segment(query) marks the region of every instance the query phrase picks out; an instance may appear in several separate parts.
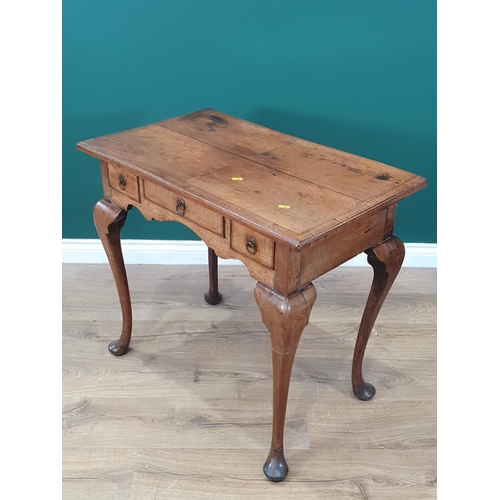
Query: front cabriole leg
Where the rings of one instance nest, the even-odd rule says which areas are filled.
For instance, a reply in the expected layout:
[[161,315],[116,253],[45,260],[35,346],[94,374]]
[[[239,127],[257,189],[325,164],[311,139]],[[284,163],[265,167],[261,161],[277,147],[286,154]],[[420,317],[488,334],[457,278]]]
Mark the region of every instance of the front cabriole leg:
[[316,298],[316,289],[311,283],[290,295],[285,296],[259,282],[256,286],[254,294],[262,315],[262,319],[269,331],[271,336],[273,375],[273,419],[271,448],[263,469],[266,476],[272,481],[282,481],[288,473],[288,467],[284,456],[283,447],[284,426],[291,371],[299,340],[303,330],[308,323],[311,310]]
[[372,267],[374,272],[372,285],[362,318],[355,346],[352,369],[352,385],[355,396],[359,399],[365,401],[369,400],[375,395],[375,389],[373,385],[364,381],[362,373],[362,364],[367,343],[374,324],[381,308],[390,289],[401,268],[405,253],[404,245],[401,240],[393,236],[385,241],[366,251],[368,258],[368,262]]
[[119,339],[110,343],[108,347],[109,351],[114,355],[119,356],[126,353],[130,342],[132,327],[132,313],[129,289],[125,267],[120,242],[120,232],[126,220],[127,212],[119,207],[109,200],[105,198],[97,203],[94,208],[94,219],[95,225],[108,259],[113,274],[119,297],[122,313],[123,324],[122,325],[122,331]]

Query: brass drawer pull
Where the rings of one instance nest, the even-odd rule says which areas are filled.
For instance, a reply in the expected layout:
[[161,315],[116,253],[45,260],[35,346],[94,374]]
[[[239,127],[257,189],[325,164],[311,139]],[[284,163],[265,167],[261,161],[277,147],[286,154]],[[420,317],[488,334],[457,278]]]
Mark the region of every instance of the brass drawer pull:
[[185,203],[183,199],[179,198],[178,200],[177,198],[176,208],[176,212],[181,216],[183,216],[185,212],[186,207]]
[[246,249],[250,254],[255,255],[257,251],[257,243],[254,237],[250,236],[247,236],[246,239]]
[[120,174],[119,177],[119,185],[122,190],[126,187],[126,179],[124,175],[122,174]]

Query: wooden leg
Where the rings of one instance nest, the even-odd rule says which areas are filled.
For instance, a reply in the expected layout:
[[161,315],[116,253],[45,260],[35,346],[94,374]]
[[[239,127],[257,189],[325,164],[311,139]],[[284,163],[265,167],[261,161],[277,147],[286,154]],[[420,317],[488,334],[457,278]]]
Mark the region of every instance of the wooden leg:
[[316,298],[316,289],[311,283],[300,290],[286,297],[262,284],[257,282],[254,294],[262,315],[262,319],[269,331],[271,336],[273,375],[273,422],[271,448],[263,469],[266,476],[272,481],[282,481],[288,473],[288,467],[284,456],[283,447],[284,426],[291,371],[296,351],[302,331],[308,323],[311,310]]
[[354,394],[358,399],[366,401],[372,398],[376,392],[374,386],[364,381],[362,373],[362,364],[366,346],[372,329],[380,310],[391,287],[401,268],[405,253],[404,243],[396,237],[392,237],[367,251],[368,262],[373,268],[374,273],[372,285],[362,318],[355,346],[352,369],[352,385]]
[[126,353],[130,342],[132,326],[132,313],[129,289],[120,241],[120,232],[126,220],[127,212],[123,210],[109,200],[105,198],[97,203],[94,208],[94,219],[95,225],[108,259],[115,281],[121,306],[123,322],[121,335],[119,339],[110,343],[108,347],[109,351],[114,355],[119,356]]
[[222,296],[219,292],[218,285],[218,258],[213,249],[208,248],[208,254],[209,276],[209,290],[204,296],[205,300],[208,304],[215,305],[219,304],[222,300]]

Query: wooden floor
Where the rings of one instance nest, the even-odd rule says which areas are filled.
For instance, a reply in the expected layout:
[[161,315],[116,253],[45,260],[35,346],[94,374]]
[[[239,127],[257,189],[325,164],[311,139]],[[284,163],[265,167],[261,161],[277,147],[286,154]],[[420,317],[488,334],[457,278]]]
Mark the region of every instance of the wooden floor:
[[243,266],[220,266],[220,288],[225,300],[217,307],[206,305],[202,297],[208,286],[205,266],[127,266],[134,313],[134,328],[130,353],[118,359],[107,352],[107,342],[118,337],[121,326],[119,304],[108,265],[63,265],[63,500],[232,499],[340,499],[423,500],[436,498],[436,270],[403,268],[380,314],[367,349],[364,366],[365,378],[377,387],[373,401],[361,402],[353,397],[350,386],[350,366],[357,329],[371,282],[371,268],[340,267],[314,282],[319,293],[310,321],[302,336],[293,369],[285,431],[285,450],[290,472],[283,483],[269,483],[261,470],[270,445],[272,396],[270,340],[253,297],[254,283]]

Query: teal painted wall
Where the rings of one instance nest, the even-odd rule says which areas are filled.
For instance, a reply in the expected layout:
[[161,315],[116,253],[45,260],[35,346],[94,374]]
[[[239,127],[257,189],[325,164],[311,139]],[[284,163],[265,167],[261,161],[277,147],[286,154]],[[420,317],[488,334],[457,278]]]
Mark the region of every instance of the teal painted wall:
[[[147,124],[208,107],[287,133],[386,163],[425,176],[429,182],[428,187],[398,205],[395,233],[406,242],[436,242],[436,1],[367,0],[251,0],[152,0],[134,1],[88,0],[80,2],[65,0],[63,8],[63,238],[97,238],[92,218],[92,207],[102,194],[98,160],[77,151],[74,146],[78,141]],[[131,210],[122,238],[145,239],[199,239],[189,230],[174,222],[146,222],[137,210]]]

